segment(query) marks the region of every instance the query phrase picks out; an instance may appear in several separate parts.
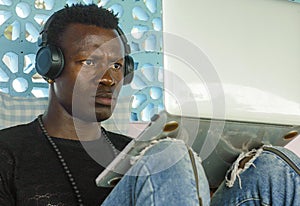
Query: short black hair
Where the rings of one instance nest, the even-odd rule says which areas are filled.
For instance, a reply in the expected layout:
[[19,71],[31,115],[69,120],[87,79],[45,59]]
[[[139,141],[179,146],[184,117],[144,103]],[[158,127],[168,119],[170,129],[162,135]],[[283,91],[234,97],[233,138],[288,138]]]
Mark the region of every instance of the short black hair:
[[47,43],[52,45],[59,46],[60,37],[67,27],[68,26],[73,23],[79,23],[87,25],[93,25],[108,29],[118,29],[118,23],[119,19],[117,17],[113,12],[106,9],[102,7],[99,7],[95,4],[83,5],[85,4],[74,4],[70,6],[67,5],[62,9],[56,12],[50,17],[48,21],[50,20],[49,25],[45,24],[47,26],[46,30],[47,34]]

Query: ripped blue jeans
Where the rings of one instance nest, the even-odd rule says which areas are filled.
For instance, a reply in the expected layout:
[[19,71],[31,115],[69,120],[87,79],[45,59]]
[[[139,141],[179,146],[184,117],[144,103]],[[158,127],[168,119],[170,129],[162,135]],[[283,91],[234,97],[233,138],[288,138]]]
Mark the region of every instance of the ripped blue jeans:
[[[300,205],[300,158],[285,148],[277,147],[265,147],[240,155],[227,174],[226,179],[211,198],[207,179],[204,171],[201,165],[201,160],[196,154],[192,154],[195,160],[196,164],[192,165],[190,155],[185,144],[180,141],[176,141],[166,140],[154,145],[146,151],[144,155],[135,163],[128,173],[121,180],[106,199],[102,205],[105,206],[133,205],[150,206],[179,206],[214,205],[220,206],[227,205],[271,205],[275,206],[280,205]],[[239,168],[239,164],[242,159],[248,156],[252,158],[245,164],[244,168]],[[198,168],[196,173],[194,167]]]
[[[241,154],[236,162],[232,166],[228,172],[226,177],[226,181],[224,181],[212,197],[211,205],[216,205],[253,206],[259,205],[268,206],[270,205],[275,206],[285,206],[287,205],[296,206],[300,205],[300,158],[286,148],[278,147],[271,147],[265,146],[260,149],[249,152],[245,154]],[[239,161],[246,156],[254,156],[245,164],[244,168],[239,168]]]

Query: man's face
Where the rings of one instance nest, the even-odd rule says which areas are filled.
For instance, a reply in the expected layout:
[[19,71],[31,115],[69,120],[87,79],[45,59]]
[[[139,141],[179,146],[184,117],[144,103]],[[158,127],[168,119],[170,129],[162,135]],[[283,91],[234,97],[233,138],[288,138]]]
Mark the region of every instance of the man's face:
[[63,72],[55,81],[53,88],[53,92],[61,106],[71,115],[85,121],[102,121],[110,117],[115,106],[117,97],[123,82],[124,48],[122,43],[116,31],[111,29],[106,29],[92,25],[76,24],[71,24],[66,29],[61,38],[61,46],[64,56],[65,64]]

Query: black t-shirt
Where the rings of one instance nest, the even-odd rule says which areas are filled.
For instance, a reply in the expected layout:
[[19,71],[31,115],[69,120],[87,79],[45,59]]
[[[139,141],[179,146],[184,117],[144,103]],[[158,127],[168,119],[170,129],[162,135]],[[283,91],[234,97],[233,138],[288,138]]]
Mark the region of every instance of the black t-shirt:
[[[32,205],[36,206],[43,205],[55,205],[59,206],[76,205],[76,199],[70,183],[53,149],[39,127],[37,120],[30,123],[6,129],[0,131],[0,205],[3,206],[17,205],[21,206]],[[79,141],[56,138],[52,138],[59,148],[76,182],[81,194],[84,204],[89,206],[100,205],[112,190],[111,188],[105,188],[97,187],[95,183],[96,178],[115,155],[109,144],[103,144],[104,138],[92,141],[88,141],[83,144]],[[118,150],[122,150],[130,141],[131,139],[125,136],[114,133],[107,132],[109,138]]]

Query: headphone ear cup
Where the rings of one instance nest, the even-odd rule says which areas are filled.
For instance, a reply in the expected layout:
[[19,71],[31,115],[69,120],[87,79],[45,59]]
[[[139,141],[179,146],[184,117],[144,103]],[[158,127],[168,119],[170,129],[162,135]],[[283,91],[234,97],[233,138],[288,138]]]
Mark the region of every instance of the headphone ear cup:
[[41,48],[40,48],[36,55],[36,58],[35,65],[37,73],[47,79],[51,79],[53,80],[57,78],[61,73],[63,71],[64,63],[64,57],[62,52],[60,48],[55,46],[49,45],[46,46]]
[[129,84],[132,82],[134,75],[134,61],[132,57],[128,55],[126,55],[125,58],[124,75],[124,79],[123,83],[124,85]]

